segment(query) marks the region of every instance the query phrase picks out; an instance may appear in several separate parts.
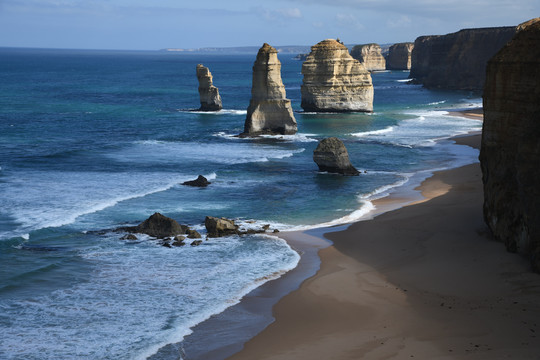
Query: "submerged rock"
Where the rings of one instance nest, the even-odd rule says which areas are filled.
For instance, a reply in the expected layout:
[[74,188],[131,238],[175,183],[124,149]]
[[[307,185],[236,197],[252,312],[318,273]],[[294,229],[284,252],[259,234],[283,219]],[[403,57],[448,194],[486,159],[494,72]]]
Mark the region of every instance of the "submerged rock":
[[366,70],[365,66],[351,56],[346,46],[334,39],[327,39],[311,47],[311,52],[302,66],[303,84],[301,88],[302,100],[301,107],[307,112],[373,112],[373,87],[370,73]]
[[414,43],[408,42],[403,43],[397,43],[391,46],[390,46],[387,59],[386,60],[386,69],[391,70],[409,70],[411,67],[411,61],[412,51],[414,47]]
[[350,163],[348,152],[342,141],[335,137],[329,137],[331,138],[326,138],[320,141],[314,152],[313,157],[321,172],[337,173],[345,175],[359,175],[359,171]]
[[207,237],[219,237],[239,234],[238,227],[233,220],[228,219],[224,218],[219,218],[207,216],[205,220],[205,225],[207,232]]
[[213,78],[211,73],[208,68],[202,65],[203,64],[198,64],[196,68],[196,72],[199,83],[198,92],[199,90],[200,100],[201,106],[199,110],[202,111],[217,111],[222,109],[222,103],[218,88],[213,85]]
[[378,71],[386,69],[386,61],[382,54],[380,45],[373,43],[369,44],[358,45],[354,46],[351,51],[351,56],[359,61],[364,64],[365,68],[369,71]]
[[505,243],[509,251],[523,253],[531,258],[533,269],[540,272],[540,96],[540,17],[518,26],[518,31],[511,41],[505,46],[488,62],[486,81],[484,91],[484,118],[480,156],[484,187],[484,218],[496,238]]
[[245,121],[244,132],[241,136],[255,136],[263,134],[280,135],[288,135],[297,133],[297,124],[292,109],[290,100],[286,99],[285,89],[281,77],[281,64],[277,56],[277,50],[265,42],[264,45],[260,48],[253,66],[252,97],[247,112],[247,116]]
[[200,175],[199,175],[197,179],[189,181],[184,182],[182,185],[196,187],[207,187],[207,186],[212,183],[208,181],[204,176]]

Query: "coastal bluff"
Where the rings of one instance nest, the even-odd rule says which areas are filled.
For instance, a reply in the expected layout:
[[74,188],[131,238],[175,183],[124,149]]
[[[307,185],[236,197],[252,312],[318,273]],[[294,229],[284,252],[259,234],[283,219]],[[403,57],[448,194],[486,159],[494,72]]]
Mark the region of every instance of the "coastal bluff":
[[240,136],[244,137],[261,135],[265,134],[270,135],[290,135],[297,133],[297,123],[293,113],[290,100],[286,98],[285,88],[282,81],[281,74],[281,64],[277,56],[278,52],[275,48],[265,42],[259,50],[253,66],[252,95],[248,109],[244,127],[244,132]]
[[421,84],[428,88],[452,89],[481,91],[484,86],[487,61],[509,41],[516,32],[516,27],[496,27],[492,28],[484,28],[466,29],[453,33],[445,35],[421,36],[415,40],[412,58],[410,78],[414,79],[415,83]]
[[374,92],[370,73],[364,65],[350,55],[347,47],[335,39],[326,39],[311,47],[311,51],[302,66],[303,82],[301,89],[302,98],[301,107],[307,112],[373,112],[373,96]]
[[368,44],[357,45],[352,48],[350,52],[352,57],[363,63],[368,71],[380,71],[386,69],[386,60],[382,54],[380,45],[373,43]]
[[386,61],[386,70],[411,70],[411,61],[412,51],[414,47],[414,43],[410,42],[406,42],[404,43],[397,43],[389,47],[388,55]]
[[218,111],[222,109],[222,101],[219,92],[218,88],[213,85],[213,77],[209,69],[201,64],[196,65],[196,74],[198,79],[199,85],[198,89],[200,97],[200,105],[199,111]]
[[484,119],[480,157],[484,188],[484,218],[496,238],[504,243],[509,251],[522,253],[530,257],[533,269],[540,273],[540,87],[540,17],[519,25],[513,39],[505,46],[488,62],[484,96]]

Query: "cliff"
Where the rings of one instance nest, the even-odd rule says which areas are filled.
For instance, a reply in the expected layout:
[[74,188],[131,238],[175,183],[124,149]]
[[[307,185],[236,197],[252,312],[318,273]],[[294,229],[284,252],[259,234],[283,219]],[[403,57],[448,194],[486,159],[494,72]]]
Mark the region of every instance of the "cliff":
[[497,239],[504,242],[509,251],[523,253],[531,257],[534,270],[540,271],[540,95],[540,17],[518,26],[518,31],[512,40],[488,62],[484,96],[484,119],[480,157],[484,184],[484,219]]
[[386,68],[386,61],[382,54],[380,45],[372,43],[373,44],[355,45],[351,50],[351,56],[356,59],[363,63],[368,71],[385,70]]
[[412,53],[412,60],[410,77],[414,79],[416,83],[422,84],[428,88],[443,88],[448,89],[479,90],[483,89],[487,61],[509,41],[515,33],[516,27],[500,27],[496,28],[483,28],[462,30],[455,33],[438,36],[423,36],[416,39]]
[[198,92],[199,90],[200,100],[201,106],[199,110],[202,111],[217,111],[222,109],[222,103],[218,88],[213,85],[213,78],[211,73],[208,68],[202,65],[203,64],[198,64],[196,68],[196,73],[199,83]]
[[304,110],[310,112],[349,112],[356,111],[369,112],[373,111],[373,88],[371,76],[364,66],[350,55],[347,47],[336,40],[327,39],[311,47],[311,51],[302,66],[303,82],[301,88],[302,100],[301,105]]
[[390,46],[388,54],[386,61],[386,69],[391,70],[409,70],[411,67],[411,57],[412,51],[414,47],[414,43],[406,42],[408,43],[398,43]]
[[264,134],[293,134],[297,132],[297,124],[292,109],[290,100],[286,99],[285,89],[281,77],[281,64],[277,56],[277,50],[268,44],[265,43],[259,50],[253,67],[252,96],[247,112],[243,136],[254,136]]

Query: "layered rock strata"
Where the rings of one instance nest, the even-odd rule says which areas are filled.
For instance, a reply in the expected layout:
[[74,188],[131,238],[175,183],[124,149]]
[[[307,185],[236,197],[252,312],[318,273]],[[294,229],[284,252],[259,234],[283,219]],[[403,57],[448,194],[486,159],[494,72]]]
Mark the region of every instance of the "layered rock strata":
[[311,47],[311,52],[302,65],[303,83],[301,90],[302,98],[301,107],[307,112],[373,112],[373,88],[371,76],[364,65],[350,55],[346,46],[336,40],[327,39]]
[[411,59],[412,51],[414,47],[414,43],[407,42],[405,43],[398,43],[390,46],[387,58],[386,59],[386,70],[407,70],[411,69]]
[[277,56],[277,50],[266,43],[259,50],[253,68],[252,97],[247,111],[247,115],[244,128],[244,133],[240,136],[255,136],[263,134],[275,134],[288,135],[297,133],[297,124],[292,109],[290,100],[286,99],[285,89],[281,77],[281,64]]
[[199,91],[201,105],[199,109],[201,111],[218,111],[222,109],[222,101],[219,92],[218,88],[213,85],[213,77],[209,69],[201,64],[198,64],[196,68],[196,72],[199,83],[198,91]]
[[417,83],[421,84],[428,88],[458,89],[478,91],[483,90],[487,61],[495,54],[515,35],[516,27],[499,27],[497,28],[483,28],[462,30],[455,33],[438,36],[423,36],[416,39],[412,53],[412,60],[410,77]]
[[373,43],[369,44],[359,45],[354,46],[351,50],[351,56],[356,59],[363,63],[368,71],[378,71],[386,69],[386,61],[382,54],[380,45]]
[[318,167],[321,172],[337,173],[345,175],[358,175],[359,171],[350,163],[348,152],[342,141],[335,137],[329,137],[331,138],[326,138],[320,141],[317,147],[314,151],[313,158]]
[[540,17],[518,26],[518,31],[512,40],[488,62],[484,96],[484,119],[480,157],[484,187],[484,218],[496,238],[504,242],[509,251],[527,254],[531,258],[534,270],[540,271],[540,86]]

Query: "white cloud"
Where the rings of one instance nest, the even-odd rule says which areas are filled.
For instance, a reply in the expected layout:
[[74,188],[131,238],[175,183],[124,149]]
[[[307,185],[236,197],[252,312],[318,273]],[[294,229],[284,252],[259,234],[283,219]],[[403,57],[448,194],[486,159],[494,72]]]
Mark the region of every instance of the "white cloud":
[[358,20],[354,15],[350,14],[347,14],[339,13],[335,16],[336,24],[338,27],[347,28],[355,30],[361,30],[365,28],[365,26],[360,22]]
[[391,28],[404,28],[409,27],[412,25],[412,21],[410,17],[406,15],[399,15],[401,16],[391,18],[387,20],[387,26]]
[[262,16],[264,19],[272,21],[288,19],[297,19],[302,17],[302,14],[299,8],[285,8],[271,9],[258,7],[254,9],[254,13],[255,12]]

